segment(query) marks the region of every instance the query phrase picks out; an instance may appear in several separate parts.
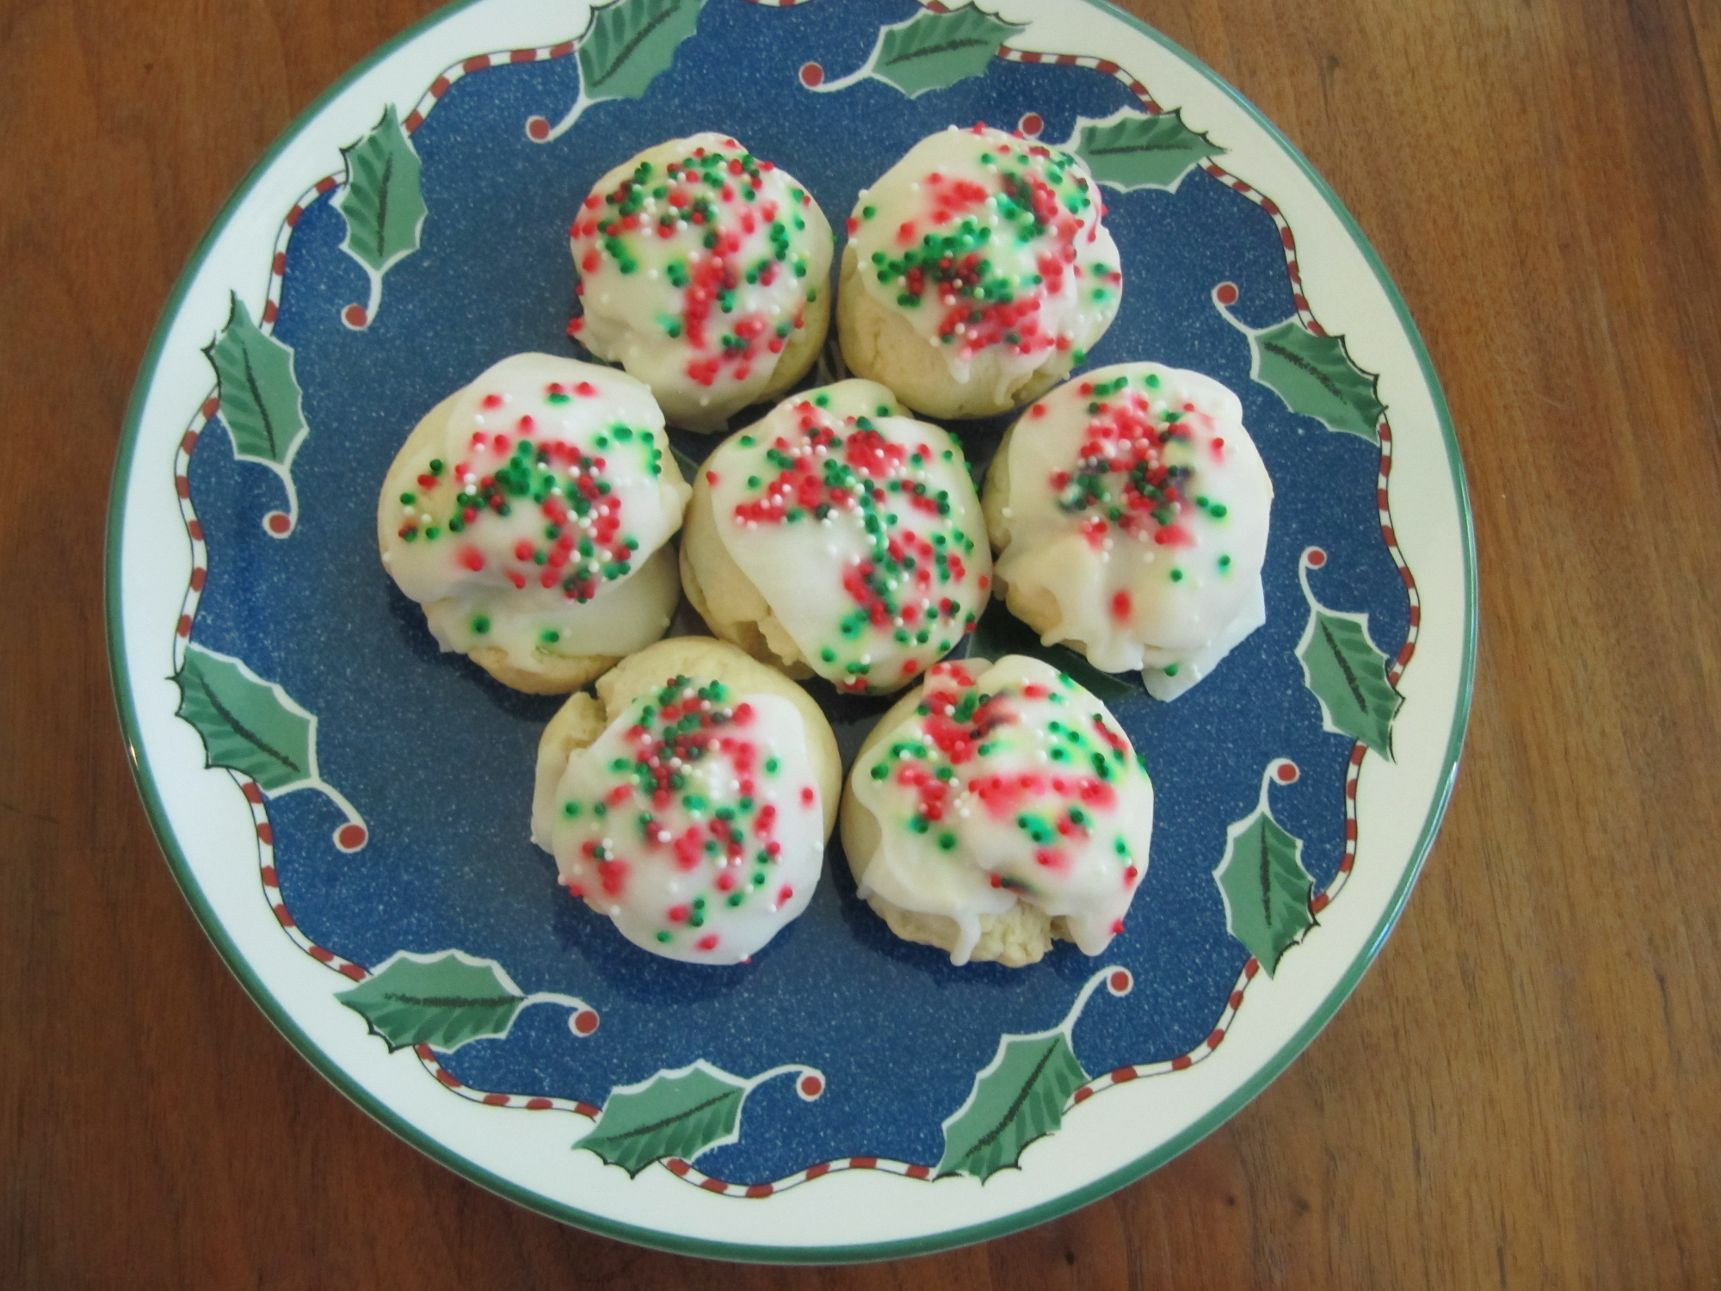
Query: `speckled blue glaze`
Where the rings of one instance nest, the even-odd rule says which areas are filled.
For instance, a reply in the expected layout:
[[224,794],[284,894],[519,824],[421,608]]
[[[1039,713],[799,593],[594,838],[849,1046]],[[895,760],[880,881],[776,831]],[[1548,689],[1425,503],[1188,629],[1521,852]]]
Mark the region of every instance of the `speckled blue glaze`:
[[[575,1039],[559,1009],[526,1009],[506,1039],[474,1042],[445,1057],[445,1067],[472,1088],[602,1101],[611,1088],[700,1058],[743,1076],[789,1061],[822,1068],[828,1091],[804,1104],[787,1081],[767,1082],[749,1097],[740,1141],[700,1157],[702,1170],[738,1182],[765,1181],[851,1153],[935,1163],[942,1149],[940,1122],[961,1103],[1003,1034],[1054,1026],[1096,965],[1065,944],[1033,969],[953,968],[940,952],[898,942],[858,899],[836,848],[811,908],[747,967],[706,970],[648,956],[556,887],[554,864],[526,836],[536,739],[558,702],[510,693],[459,657],[443,655],[377,563],[372,522],[378,486],[396,448],[424,410],[492,362],[516,351],[578,352],[564,335],[575,283],[564,232],[579,201],[602,172],[649,144],[702,129],[724,129],[801,179],[839,229],[858,191],[925,133],[978,120],[1009,127],[1033,110],[1051,142],[1131,101],[1119,82],[1087,69],[994,62],[984,76],[911,100],[875,81],[820,95],[798,85],[801,63],[859,66],[883,23],[914,12],[904,0],[865,7],[822,3],[789,10],[712,2],[675,65],[641,100],[599,104],[559,141],[535,145],[522,130],[532,114],[558,119],[579,92],[574,59],[492,68],[457,80],[415,135],[428,211],[421,250],[388,271],[382,310],[365,333],[341,325],[341,307],[366,298],[365,274],[340,249],[344,224],[326,195],[307,208],[292,237],[275,334],[294,348],[310,432],[293,466],[302,505],[297,530],[284,541],[266,536],[258,518],[283,504],[276,476],[233,459],[217,418],[190,460],[192,494],[207,536],[210,565],[193,639],[244,660],[319,716],[320,768],[364,814],[372,840],[352,857],[333,849],[338,811],[319,794],[287,794],[270,802],[281,891],[305,934],[344,957],[374,966],[396,951],[458,949],[499,961],[524,990],[573,992],[601,1011],[598,1033]],[[1224,851],[1226,826],[1251,811],[1269,759],[1291,757],[1303,775],[1273,795],[1276,818],[1299,837],[1318,888],[1331,880],[1343,852],[1345,764],[1352,742],[1326,732],[1293,652],[1308,614],[1296,575],[1299,552],[1314,544],[1330,553],[1316,587],[1326,604],[1369,613],[1373,639],[1390,655],[1407,635],[1407,596],[1376,525],[1376,449],[1295,414],[1249,376],[1248,342],[1210,303],[1216,283],[1239,284],[1238,318],[1264,326],[1293,312],[1279,232],[1261,208],[1195,169],[1175,191],[1105,192],[1126,278],[1121,311],[1089,365],[1149,358],[1210,373],[1237,391],[1277,489],[1267,570],[1268,621],[1212,677],[1170,706],[1137,696],[1114,706],[1155,778],[1159,810],[1152,859],[1128,922],[1103,961],[1127,965],[1137,984],[1127,998],[1095,997],[1074,1033],[1075,1052],[1090,1072],[1184,1053],[1207,1036],[1247,955],[1229,936],[1211,872]],[[848,753],[887,704],[822,691]],[[1003,423],[956,426],[980,471]],[[573,1123],[546,1121],[545,1132],[578,1137]]]

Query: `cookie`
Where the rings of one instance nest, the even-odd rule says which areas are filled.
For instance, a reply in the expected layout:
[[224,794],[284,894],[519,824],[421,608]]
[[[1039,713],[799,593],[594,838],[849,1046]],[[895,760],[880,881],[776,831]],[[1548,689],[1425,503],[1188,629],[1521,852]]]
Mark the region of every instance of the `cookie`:
[[983,501],[992,543],[998,552],[997,577],[1009,608],[1049,643],[1065,642],[1106,672],[1142,669],[1145,687],[1159,699],[1174,699],[1211,672],[1228,652],[1266,620],[1261,575],[1267,544],[1273,486],[1232,391],[1210,377],[1153,363],[1129,363],[1099,369],[1057,388],[1027,410],[1007,434],[987,475]]
[[827,220],[806,188],[771,162],[754,156],[733,138],[708,132],[655,145],[607,173],[597,183],[569,228],[582,314],[569,328],[596,357],[615,362],[650,387],[671,424],[695,431],[716,431],[742,406],[776,397],[795,383],[814,362],[828,329],[833,236]]
[[990,960],[1015,968],[1041,960],[1056,939],[1072,940],[1084,955],[1100,955],[1119,931],[1148,864],[1155,801],[1152,782],[1124,732],[1102,702],[1061,672],[1040,660],[1013,654],[995,662],[973,659],[935,664],[922,687],[900,700],[865,739],[850,773],[841,813],[841,837],[859,893],[900,938],[945,949],[955,964]]
[[826,842],[835,824],[842,772],[835,738],[822,712],[800,687],[727,643],[704,637],[676,637],[649,646],[600,678],[594,695],[574,694],[547,727],[540,742],[532,814],[532,838],[555,856],[562,885],[612,922],[625,939],[654,954],[695,964],[727,965],[745,961],[805,910],[820,877]]
[[560,694],[578,688],[666,631],[680,594],[670,537],[679,529],[689,490],[668,447],[661,414],[644,385],[612,369],[548,355],[524,354],[502,360],[432,409],[411,432],[385,477],[378,504],[377,531],[382,564],[403,592],[422,606],[431,631],[443,650],[465,653],[498,680],[518,690]]
[[944,429],[909,417],[883,385],[850,379],[790,397],[757,423],[721,443],[697,472],[681,552],[682,579],[690,600],[716,634],[794,676],[818,675],[845,691],[883,694],[911,684],[969,632],[988,601],[992,562],[980,506],[962,449]]
[[1082,362],[1118,312],[1122,281],[1118,249],[1102,223],[1103,206],[1097,186],[1083,162],[1059,149],[987,127],[951,128],[919,142],[856,200],[842,261],[838,308],[839,339],[845,360],[855,374],[885,382],[910,406],[932,417],[964,418],[1001,414],[1044,392]]

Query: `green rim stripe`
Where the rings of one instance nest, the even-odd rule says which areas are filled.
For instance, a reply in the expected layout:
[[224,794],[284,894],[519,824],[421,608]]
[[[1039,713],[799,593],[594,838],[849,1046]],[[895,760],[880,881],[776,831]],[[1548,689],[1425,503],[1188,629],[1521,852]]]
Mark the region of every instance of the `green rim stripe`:
[[409,1122],[364,1088],[306,1034],[262,983],[235,945],[197,884],[162,802],[152,769],[141,755],[142,737],[122,635],[123,601],[118,569],[124,540],[125,500],[145,402],[171,325],[215,241],[223,234],[268,167],[331,100],[395,51],[478,0],[455,0],[372,51],[312,102],[249,170],[189,259],[158,319],[127,408],[110,493],[105,547],[105,609],[110,671],[129,760],[154,831],[185,897],[205,931],[248,994],[287,1040],[330,1081],[370,1116],[434,1160],[503,1197],[552,1217],[598,1233],[669,1252],[730,1260],[781,1263],[855,1262],[927,1254],[1012,1233],[1072,1211],[1142,1177],[1217,1129],[1279,1075],[1323,1028],[1360,980],[1399,918],[1443,817],[1454,785],[1471,704],[1477,644],[1477,596],[1474,531],[1466,481],[1448,406],[1422,339],[1378,255],[1348,211],[1306,158],[1246,99],[1197,58],[1140,21],[1103,0],[1084,0],[1089,6],[1121,20],[1188,64],[1251,117],[1300,168],[1364,255],[1412,345],[1440,422],[1457,502],[1464,584],[1464,625],[1459,683],[1440,778],[1409,863],[1361,954],[1295,1035],[1236,1091],[1193,1124],[1136,1160],[1053,1200],[987,1221],[926,1236],[873,1243],[830,1246],[773,1247],[700,1239],[627,1224],[570,1207],[483,1168]]

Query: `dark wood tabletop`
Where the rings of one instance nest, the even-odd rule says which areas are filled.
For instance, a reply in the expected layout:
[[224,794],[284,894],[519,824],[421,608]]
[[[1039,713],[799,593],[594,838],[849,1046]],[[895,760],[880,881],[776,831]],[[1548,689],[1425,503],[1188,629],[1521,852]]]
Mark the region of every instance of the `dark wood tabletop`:
[[[1714,1286],[1721,1272],[1721,585],[1721,7],[1708,0],[1128,0],[1145,17],[1248,94],[1332,182],[1379,250],[1421,327],[1452,404],[1473,491],[1482,571],[1482,657],[1469,742],[1451,814],[1400,926],[1350,1002],[1293,1068],[1233,1120],[1159,1172],[1067,1217],[985,1245],[899,1264],[810,1272],[751,1266],[721,1271],[735,1286],[1469,1286]],[[173,280],[228,194],[277,134],[349,65],[432,9],[430,0],[72,3],[0,3],[0,371],[6,382],[0,516],[5,671],[0,674],[0,1285],[15,1287],[677,1285],[719,1270],[568,1229],[471,1186],[373,1123],[290,1049],[223,966],[174,885],[132,785],[104,660],[101,543],[105,498],[129,388]]]

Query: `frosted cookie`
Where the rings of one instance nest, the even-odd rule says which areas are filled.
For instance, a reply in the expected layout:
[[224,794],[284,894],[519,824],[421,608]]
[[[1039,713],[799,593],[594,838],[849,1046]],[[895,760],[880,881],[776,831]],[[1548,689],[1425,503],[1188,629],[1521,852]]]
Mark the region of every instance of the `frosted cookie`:
[[433,408],[413,430],[384,478],[376,527],[382,563],[404,593],[422,605],[430,630],[444,650],[463,652],[507,686],[538,693],[562,693],[584,685],[624,656],[663,636],[680,595],[670,538],[680,526],[689,490],[668,448],[661,414],[644,385],[612,369],[546,355],[522,354],[503,360]]
[[731,646],[709,638],[679,637],[659,642],[633,656],[598,680],[596,696],[574,694],[551,721],[540,742],[532,816],[532,839],[555,856],[561,883],[641,948],[680,961],[725,965],[744,961],[805,910],[819,878],[840,792],[840,760],[833,734],[819,707],[798,686]]
[[928,673],[924,686],[897,703],[868,735],[855,759],[841,813],[842,841],[861,894],[899,937],[947,949],[954,964],[993,960],[1015,968],[1041,959],[1056,938],[1073,941],[1085,955],[1099,955],[1119,931],[1147,864],[1155,801],[1152,783],[1121,728],[1101,701],[1048,663],[1012,654],[992,663],[980,658],[939,663]]
[[844,690],[889,693],[913,682],[971,629],[988,601],[992,562],[979,503],[961,448],[943,429],[908,417],[884,386],[850,379],[789,398],[757,423],[720,444],[697,473],[681,555],[682,578],[690,600],[715,633],[794,676],[818,674]]
[[1028,409],[1005,436],[985,481],[984,506],[1006,604],[1048,644],[1065,641],[1106,672],[1142,669],[1145,686],[1157,699],[1173,699],[1208,674],[1230,650],[1266,620],[1261,578],[1274,488],[1243,421],[1241,403],[1231,390],[1204,375],[1151,363],[1132,363],[1102,368],[1058,388]]
[[837,326],[844,357],[853,373],[885,381],[907,404],[933,417],[975,417],[1004,412],[1040,394],[1070,372],[1108,327],[1118,308],[1122,283],[1117,247],[1101,222],[1104,205],[1086,165],[1066,152],[980,125],[966,130],[953,127],[922,140],[856,201],[842,264]]
[[735,410],[782,393],[805,373],[817,356],[827,331],[833,237],[828,222],[807,190],[771,162],[755,157],[731,137],[707,132],[653,146],[600,178],[571,225],[570,238],[583,314],[569,328],[596,357],[618,363],[650,387],[671,424],[702,432],[718,429]]

